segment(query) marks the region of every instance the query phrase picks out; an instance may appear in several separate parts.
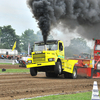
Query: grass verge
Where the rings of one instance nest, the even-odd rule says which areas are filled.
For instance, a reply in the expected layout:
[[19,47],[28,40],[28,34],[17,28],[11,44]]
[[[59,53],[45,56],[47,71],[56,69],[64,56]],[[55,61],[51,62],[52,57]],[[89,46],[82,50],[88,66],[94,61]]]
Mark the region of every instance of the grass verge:
[[29,69],[5,69],[7,70],[2,72],[2,68],[0,71],[0,73],[22,73],[29,72]]
[[53,95],[49,96],[39,97],[31,99],[24,99],[27,100],[91,100],[92,92],[85,92],[83,93],[70,94],[66,95]]
[[[12,65],[12,63],[0,63],[0,65]],[[18,64],[13,64],[16,65],[20,65]]]

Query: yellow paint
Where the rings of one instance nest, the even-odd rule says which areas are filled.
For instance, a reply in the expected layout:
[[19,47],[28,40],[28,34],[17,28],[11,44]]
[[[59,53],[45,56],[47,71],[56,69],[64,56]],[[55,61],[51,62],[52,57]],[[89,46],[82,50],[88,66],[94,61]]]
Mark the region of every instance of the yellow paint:
[[37,67],[48,66],[55,65],[55,62],[47,62],[45,63],[37,63],[29,64],[28,63],[27,68]]
[[[32,52],[32,56],[31,61],[32,59],[32,64],[30,64],[30,63],[26,65],[27,68],[38,67],[46,66],[55,65],[55,64],[59,58],[60,59],[63,60],[64,58],[64,46],[63,42],[59,40],[58,43],[58,49],[56,50],[54,50],[50,51],[52,50],[48,51],[50,50],[44,51],[45,50],[42,51]],[[63,47],[63,50],[61,51],[59,50],[59,43],[62,43]],[[51,58],[56,59],[53,61],[48,61],[48,59],[50,59]],[[41,65],[36,64],[38,63]],[[30,59],[31,58],[27,59],[30,60]],[[34,63],[35,63],[35,64],[34,65]]]
[[67,60],[69,61],[66,60],[64,64],[64,71],[66,72],[73,73],[73,69],[75,64],[79,61],[77,60]]
[[[27,59],[30,60],[32,60],[32,63],[29,63],[25,66],[28,68],[38,67],[49,66],[55,65],[55,63],[56,63],[58,59],[60,59],[62,63],[62,68],[64,72],[66,72],[73,73],[73,69],[76,62],[77,64],[78,60],[65,60],[64,57],[64,45],[62,41],[58,41],[58,49],[56,50],[48,51],[50,50],[44,51],[45,50],[37,52],[32,52],[32,58]],[[61,52],[59,49],[59,43],[62,43],[63,47],[63,49]],[[56,59],[53,61],[48,61],[48,59],[50,59],[51,58]]]
[[94,60],[90,60],[90,64],[89,67],[93,68],[92,61]]

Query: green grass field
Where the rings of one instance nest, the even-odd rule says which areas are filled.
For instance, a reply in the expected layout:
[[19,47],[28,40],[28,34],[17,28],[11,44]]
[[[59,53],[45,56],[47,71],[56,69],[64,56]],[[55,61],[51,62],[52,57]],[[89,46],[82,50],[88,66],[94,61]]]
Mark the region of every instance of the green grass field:
[[24,73],[29,72],[29,69],[5,69],[7,70],[2,72],[2,69],[0,69],[0,73]]
[[74,94],[62,95],[53,95],[49,96],[39,97],[31,99],[24,99],[27,100],[91,100],[92,92],[87,92],[83,93],[78,93]]
[[[12,63],[0,63],[0,65],[12,65]],[[16,65],[20,65],[18,64],[13,64]]]
[[[7,70],[2,72],[2,69],[0,69],[0,73],[22,73],[29,72],[29,69],[5,69]],[[12,63],[0,63],[0,65],[12,65]],[[18,65],[20,64],[16,64],[14,65]]]
[[0,63],[0,65],[12,65],[12,63]]

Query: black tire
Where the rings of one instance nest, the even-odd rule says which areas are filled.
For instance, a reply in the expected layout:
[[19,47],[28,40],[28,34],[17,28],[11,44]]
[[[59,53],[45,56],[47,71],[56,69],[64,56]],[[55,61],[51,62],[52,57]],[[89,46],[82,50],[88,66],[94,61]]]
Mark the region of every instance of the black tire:
[[53,77],[55,78],[59,75],[52,72],[46,72],[46,77]]
[[31,76],[36,76],[37,74],[37,69],[35,68],[30,68],[30,72]]
[[77,77],[77,68],[75,67],[74,66],[73,73],[69,73],[69,78],[74,79],[78,78]]
[[62,72],[62,66],[60,62],[56,62],[56,66],[55,64],[54,69],[55,74],[61,74]]
[[50,73],[46,72],[45,71],[46,77],[50,77]]

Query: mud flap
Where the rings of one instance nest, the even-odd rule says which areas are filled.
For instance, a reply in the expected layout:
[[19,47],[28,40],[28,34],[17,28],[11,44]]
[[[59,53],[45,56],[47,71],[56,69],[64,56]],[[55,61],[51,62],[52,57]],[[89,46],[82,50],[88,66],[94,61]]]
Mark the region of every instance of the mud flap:
[[93,78],[94,68],[91,68],[91,76],[89,77],[90,79]]
[[64,71],[63,69],[64,72],[73,73],[73,71],[75,64],[79,61],[77,60],[69,60],[65,62],[64,67]]

